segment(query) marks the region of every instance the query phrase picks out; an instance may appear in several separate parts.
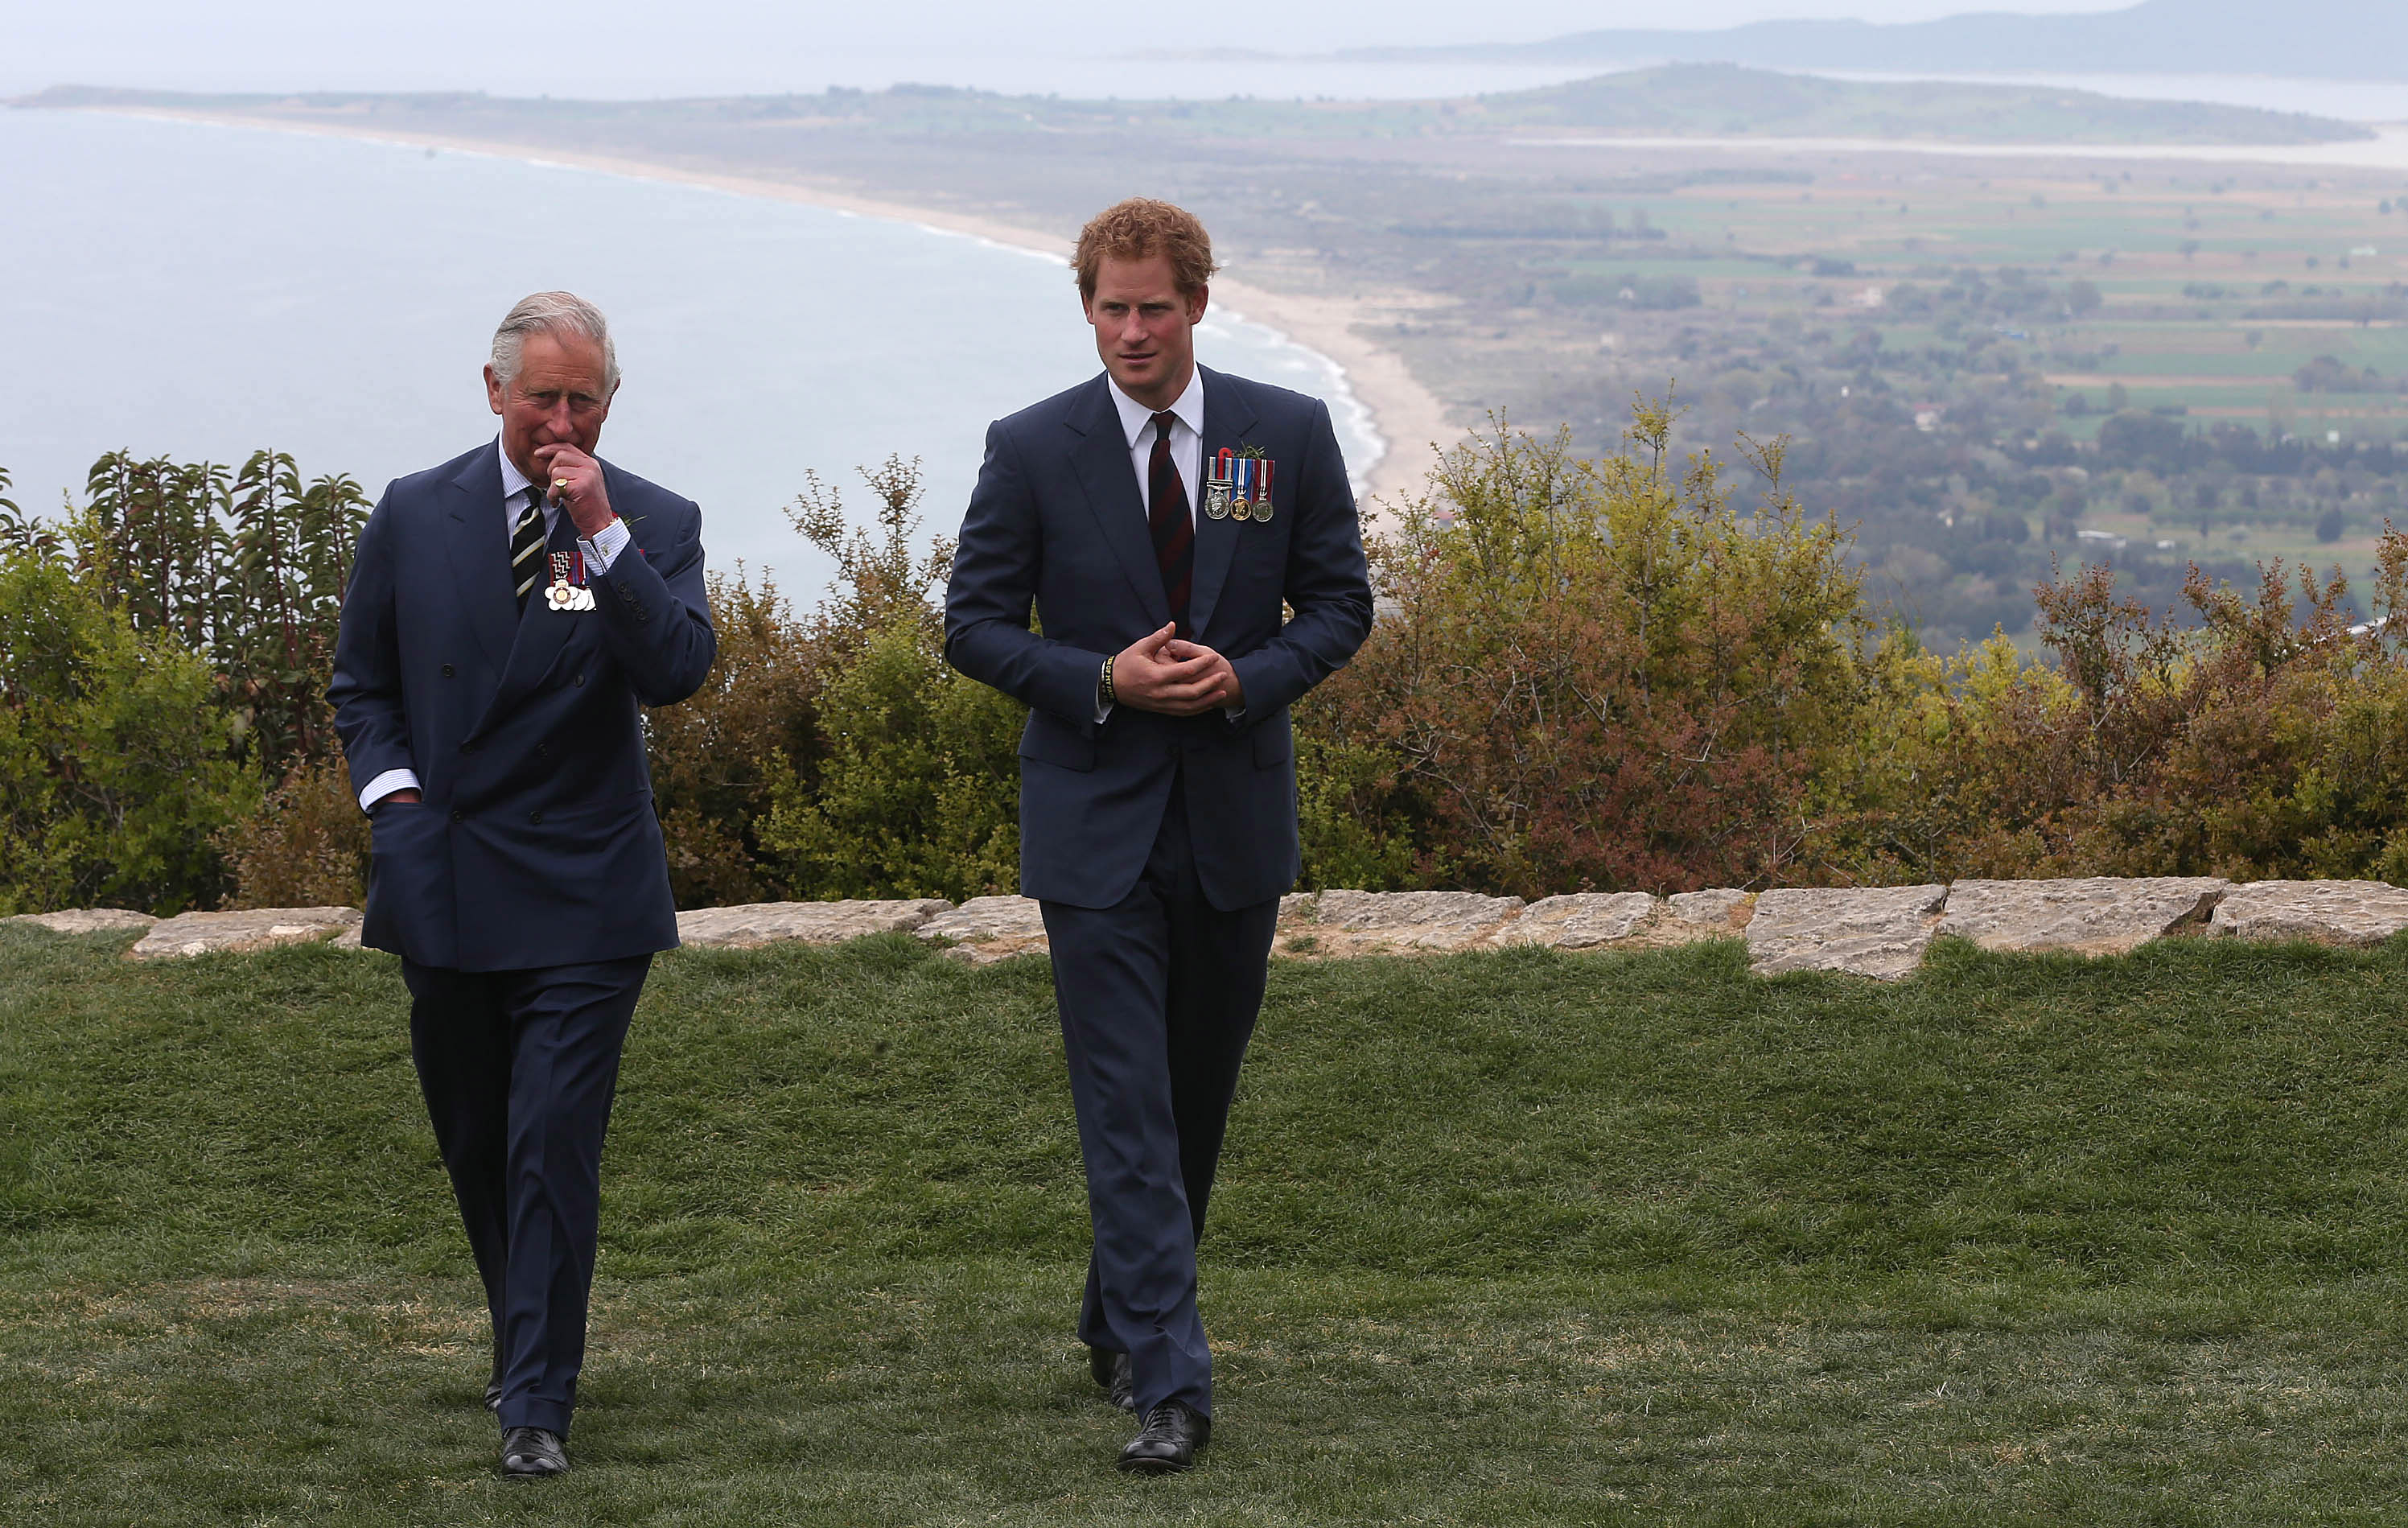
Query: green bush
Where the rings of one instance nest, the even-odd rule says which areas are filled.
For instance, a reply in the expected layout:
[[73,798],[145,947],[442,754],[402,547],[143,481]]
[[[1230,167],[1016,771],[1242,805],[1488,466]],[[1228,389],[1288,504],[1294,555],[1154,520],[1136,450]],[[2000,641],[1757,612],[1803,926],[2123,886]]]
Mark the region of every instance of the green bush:
[[1650,404],[1638,410],[1629,453],[1597,463],[1573,459],[1563,436],[1544,441],[1499,425],[1445,455],[1425,497],[1406,506],[1400,534],[1372,548],[1383,616],[1356,661],[1298,705],[1309,880],[1317,885],[1479,887],[1530,897],[1582,889],[1759,884],[1784,876],[1807,828],[1801,810],[1809,781],[1847,744],[1868,699],[1859,651],[1868,629],[1840,527],[1807,516],[1780,490],[1778,448],[1754,453],[1771,487],[1754,509],[1736,509],[1711,454],[1670,463],[1670,411]]
[[962,898],[1010,891],[1017,885],[1017,735],[1027,713],[1018,702],[958,674],[942,658],[941,622],[933,596],[949,573],[951,547],[941,540],[924,555],[916,547],[921,484],[915,466],[892,459],[865,476],[879,497],[878,535],[848,529],[839,497],[813,476],[790,515],[799,531],[837,560],[838,574],[831,598],[814,613],[808,639],[824,666],[814,703],[816,746],[776,779],[758,840],[774,872],[796,898]]
[[234,723],[218,702],[219,684],[208,665],[164,631],[141,632],[57,560],[14,552],[0,555],[0,913],[83,905],[127,906],[167,914],[215,901],[225,880],[215,835],[258,807],[258,778],[232,757]]
[[1016,701],[957,672],[945,663],[934,617],[906,613],[838,668],[820,697],[820,717],[827,747],[814,787],[794,777],[781,783],[761,839],[797,895],[806,898],[963,898],[1010,891],[1017,886],[1017,735],[1027,714]]

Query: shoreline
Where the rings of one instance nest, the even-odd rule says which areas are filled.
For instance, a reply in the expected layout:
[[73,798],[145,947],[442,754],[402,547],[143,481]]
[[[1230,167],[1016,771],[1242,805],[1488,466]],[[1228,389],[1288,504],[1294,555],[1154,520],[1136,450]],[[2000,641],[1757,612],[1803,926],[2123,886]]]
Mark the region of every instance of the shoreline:
[[[1216,275],[1211,290],[1229,307],[1225,316],[1267,329],[1326,360],[1339,376],[1349,401],[1363,411],[1381,451],[1371,464],[1355,471],[1364,487],[1360,511],[1367,534],[1384,528],[1397,506],[1422,489],[1434,451],[1459,439],[1464,432],[1447,423],[1443,405],[1412,376],[1400,355],[1354,333],[1355,325],[1382,320],[1383,305],[1364,298],[1303,296],[1273,292],[1240,280]],[[909,224],[1062,260],[1067,271],[1070,241],[992,218],[891,201],[797,180],[686,168],[648,160],[569,151],[556,151],[507,141],[229,113],[115,107],[69,108],[163,120],[352,138],[465,152],[689,186]]]

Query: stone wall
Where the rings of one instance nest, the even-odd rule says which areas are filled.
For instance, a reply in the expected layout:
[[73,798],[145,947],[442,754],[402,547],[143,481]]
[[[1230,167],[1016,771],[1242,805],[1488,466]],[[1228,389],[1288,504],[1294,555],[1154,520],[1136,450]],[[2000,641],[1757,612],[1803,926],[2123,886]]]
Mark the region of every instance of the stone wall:
[[[2408,927],[2408,891],[2374,881],[2293,881],[2236,884],[2214,878],[2085,878],[1865,888],[1712,889],[1664,898],[1639,892],[1557,896],[1532,902],[1470,893],[1324,891],[1283,898],[1274,953],[1289,958],[1318,959],[1537,946],[1570,951],[1645,950],[1716,939],[1744,940],[1755,972],[1835,971],[1887,981],[1912,973],[1935,937],[1959,937],[1996,951],[2114,955],[2164,937],[2224,937],[2370,946]],[[831,944],[877,932],[906,932],[941,946],[948,957],[979,965],[1048,948],[1037,902],[1011,895],[952,903],[940,900],[764,903],[680,913],[681,938],[691,947],[747,947],[783,942]],[[65,934],[142,930],[128,959],[177,959],[323,940],[358,948],[360,913],[347,907],[185,914],[164,921],[123,910],[91,909],[10,917]]]

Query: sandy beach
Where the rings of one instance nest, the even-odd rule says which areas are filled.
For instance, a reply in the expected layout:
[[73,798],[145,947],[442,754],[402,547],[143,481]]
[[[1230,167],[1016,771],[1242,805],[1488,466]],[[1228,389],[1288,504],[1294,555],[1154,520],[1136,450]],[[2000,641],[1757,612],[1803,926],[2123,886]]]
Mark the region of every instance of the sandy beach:
[[[1401,294],[1396,309],[1375,297],[1301,296],[1279,293],[1221,276],[1212,284],[1212,298],[1232,315],[1270,328],[1337,364],[1354,397],[1368,411],[1383,452],[1368,469],[1356,465],[1371,501],[1363,506],[1366,529],[1377,529],[1389,510],[1422,488],[1434,449],[1460,438],[1438,399],[1414,379],[1399,355],[1357,333],[1358,326],[1394,322],[1396,310],[1414,302]],[[283,132],[349,137],[576,167],[626,177],[692,185],[920,225],[1068,259],[1071,243],[1060,237],[988,218],[880,199],[806,181],[701,171],[640,159],[544,150],[509,142],[231,113],[110,108],[109,113],[239,126]]]

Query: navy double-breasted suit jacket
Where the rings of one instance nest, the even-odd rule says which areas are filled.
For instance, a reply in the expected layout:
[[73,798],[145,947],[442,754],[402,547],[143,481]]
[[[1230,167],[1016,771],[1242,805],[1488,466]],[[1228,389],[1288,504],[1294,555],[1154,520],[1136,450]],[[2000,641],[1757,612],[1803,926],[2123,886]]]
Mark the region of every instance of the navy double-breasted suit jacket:
[[1010,694],[1032,708],[1020,745],[1023,894],[1086,908],[1111,907],[1130,892],[1146,864],[1175,779],[1182,781],[1199,880],[1211,904],[1227,911],[1270,900],[1292,887],[1299,869],[1291,703],[1350,659],[1371,627],[1372,603],[1355,507],[1325,404],[1301,394],[1204,369],[1202,459],[1252,447],[1275,462],[1270,519],[1196,518],[1189,629],[1230,660],[1246,696],[1243,715],[1174,718],[1121,705],[1096,721],[1100,660],[1168,624],[1170,617],[1128,443],[1103,375],[992,425],[953,561],[946,605],[946,656],[960,671]]
[[[478,972],[604,961],[674,947],[678,940],[662,837],[654,813],[638,707],[677,702],[699,688],[714,657],[696,505],[607,462],[601,465],[610,503],[631,531],[631,541],[594,583],[595,611],[554,612],[538,591],[519,612],[509,576],[497,447],[491,442],[441,466],[393,482],[366,523],[343,605],[331,696],[355,792],[390,769],[410,768],[420,779],[424,804],[377,808],[363,943],[425,965]],[[552,533],[554,551],[573,546],[574,528],[564,512]]]

